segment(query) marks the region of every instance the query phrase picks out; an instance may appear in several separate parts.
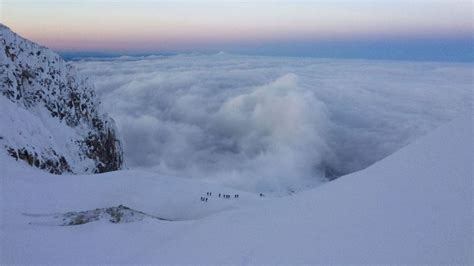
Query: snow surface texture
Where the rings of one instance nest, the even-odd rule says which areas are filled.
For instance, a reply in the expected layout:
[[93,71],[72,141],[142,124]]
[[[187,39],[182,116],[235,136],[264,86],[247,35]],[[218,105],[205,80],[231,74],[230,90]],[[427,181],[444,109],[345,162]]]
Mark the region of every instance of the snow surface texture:
[[[24,162],[16,162],[0,152],[0,264],[34,263],[39,264],[99,263],[160,264],[300,264],[438,264],[457,265],[474,263],[472,226],[473,222],[473,120],[472,111],[467,115],[447,124],[364,170],[340,178],[323,186],[286,197],[263,197],[196,180],[161,176],[145,171],[119,171],[96,175],[74,176],[67,177],[52,175],[27,166]],[[173,220],[144,219],[138,222],[114,224],[103,220],[75,226],[49,226],[33,224],[37,219],[22,213],[47,214],[86,210],[121,204],[148,214]],[[240,193],[239,199],[224,199],[217,197],[219,192],[229,194]],[[214,192],[207,203],[199,200],[208,191]]]
[[7,150],[12,157],[26,161],[31,165],[58,174],[66,172],[79,173],[93,173],[120,169],[122,162],[122,151],[113,120],[100,110],[100,104],[96,96],[92,85],[73,68],[52,51],[22,38],[0,23],[0,148]]
[[250,191],[270,191],[281,194],[319,184],[325,180],[362,169],[392,153],[443,123],[467,111],[472,104],[473,64],[401,62],[236,56],[220,53],[216,55],[182,55],[167,57],[153,56],[141,58],[128,57],[106,60],[86,60],[73,63],[82,73],[92,78],[108,112],[116,119],[124,141],[125,158],[129,167],[154,168],[158,173],[198,179],[229,185]]

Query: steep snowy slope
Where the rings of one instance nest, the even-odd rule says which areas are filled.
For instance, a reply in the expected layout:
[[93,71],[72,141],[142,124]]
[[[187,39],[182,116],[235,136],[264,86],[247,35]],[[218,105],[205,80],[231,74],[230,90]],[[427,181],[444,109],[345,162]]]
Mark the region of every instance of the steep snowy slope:
[[[215,196],[219,192],[231,194],[239,193],[226,188],[191,180],[184,180],[135,171],[120,171],[93,176],[74,176],[62,178],[27,167],[21,162],[12,163],[4,154],[0,155],[0,182],[1,188],[0,263],[215,263],[259,264],[338,263],[473,264],[473,182],[473,150],[472,113],[440,128],[428,136],[406,147],[363,171],[348,175],[320,187],[288,197],[274,198],[241,193],[238,199],[223,199]],[[165,221],[151,218],[132,223],[113,224],[105,220],[74,226],[53,226],[56,221],[52,214],[112,207],[121,204],[150,215],[176,221]],[[199,200],[208,190],[214,193],[206,204]]]
[[26,161],[31,165],[58,174],[67,172],[78,173],[86,173],[103,172],[120,169],[122,164],[122,151],[113,120],[100,111],[100,104],[94,92],[93,86],[73,68],[52,51],[29,41],[17,35],[0,23],[0,148],[7,150],[11,157]]

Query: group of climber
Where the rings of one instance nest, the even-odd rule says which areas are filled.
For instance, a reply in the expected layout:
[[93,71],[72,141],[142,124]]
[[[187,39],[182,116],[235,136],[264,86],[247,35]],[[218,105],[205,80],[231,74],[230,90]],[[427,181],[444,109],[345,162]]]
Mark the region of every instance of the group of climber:
[[[201,196],[201,201],[206,202],[207,202],[210,197],[212,196],[212,192],[206,192],[206,197]],[[218,196],[220,198],[226,199],[230,199],[232,195],[219,193]],[[233,197],[235,198],[239,198],[239,194],[234,194]],[[261,197],[264,197],[264,195],[263,193],[259,193],[260,198]]]
[[[206,197],[201,197],[201,201],[206,202],[207,202],[209,198],[207,198],[212,196],[212,192],[206,192]],[[218,195],[219,198],[230,199],[231,197],[232,196],[228,194],[224,194],[220,193]],[[239,194],[234,194],[233,197],[235,198],[239,198]]]
[[[221,197],[227,199],[229,199],[231,196],[232,195],[224,194],[219,193],[219,198]],[[234,198],[239,198],[239,195],[238,194],[234,194]]]

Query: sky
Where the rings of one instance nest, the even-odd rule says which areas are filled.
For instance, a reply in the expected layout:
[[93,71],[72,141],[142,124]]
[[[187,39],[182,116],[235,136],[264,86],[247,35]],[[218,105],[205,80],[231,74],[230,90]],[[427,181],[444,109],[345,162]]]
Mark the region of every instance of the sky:
[[245,54],[335,57],[372,57],[430,59],[469,61],[474,58],[472,50],[472,2],[460,0],[410,0],[282,1],[260,0],[252,1],[214,0],[176,1],[152,0],[124,1],[102,0],[48,0],[0,0],[0,21],[25,37],[58,51],[66,52],[91,51],[127,53],[152,52],[217,52],[222,51]]

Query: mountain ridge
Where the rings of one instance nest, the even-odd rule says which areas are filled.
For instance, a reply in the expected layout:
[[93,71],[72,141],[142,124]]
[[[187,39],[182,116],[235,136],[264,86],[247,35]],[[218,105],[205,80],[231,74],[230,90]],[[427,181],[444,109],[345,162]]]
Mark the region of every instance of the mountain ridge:
[[0,145],[7,151],[10,156],[18,160],[23,160],[34,166],[48,171],[55,174],[70,173],[99,173],[121,169],[123,162],[122,148],[114,121],[100,109],[100,102],[95,93],[93,84],[89,80],[78,73],[74,67],[63,60],[58,54],[47,48],[23,38],[10,30],[7,26],[0,24],[0,93],[6,101],[2,100],[1,111]]

